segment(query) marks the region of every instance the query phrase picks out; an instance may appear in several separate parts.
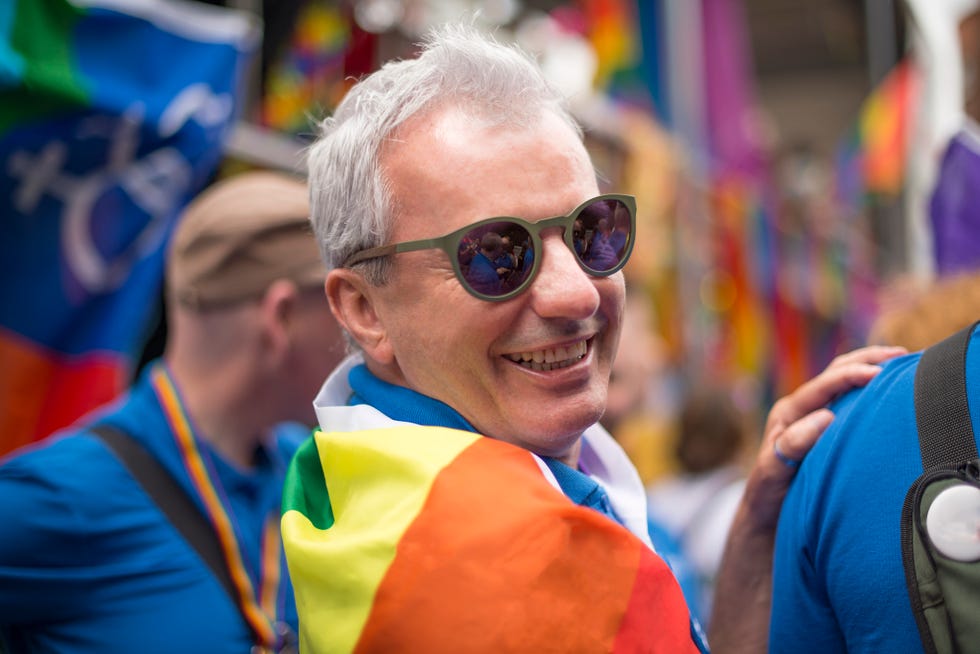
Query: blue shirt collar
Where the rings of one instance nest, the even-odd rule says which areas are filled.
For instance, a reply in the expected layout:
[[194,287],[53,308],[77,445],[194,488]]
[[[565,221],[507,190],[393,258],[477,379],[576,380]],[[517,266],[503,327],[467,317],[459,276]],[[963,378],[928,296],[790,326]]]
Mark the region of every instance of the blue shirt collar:
[[475,428],[453,408],[442,402],[405,387],[390,384],[374,376],[362,363],[352,368],[349,373],[348,382],[352,390],[348,405],[367,404],[379,410],[391,419],[423,425],[447,427],[476,433]]

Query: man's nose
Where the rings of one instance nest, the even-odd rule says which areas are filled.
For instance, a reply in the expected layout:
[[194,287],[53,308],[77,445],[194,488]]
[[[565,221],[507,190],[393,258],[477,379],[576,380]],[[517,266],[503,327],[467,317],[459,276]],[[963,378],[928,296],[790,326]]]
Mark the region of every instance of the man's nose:
[[600,303],[600,295],[594,283],[594,278],[587,274],[579,265],[576,256],[565,243],[560,232],[542,236],[542,257],[539,271],[529,290],[535,311],[542,317],[551,318],[585,319],[597,313]]

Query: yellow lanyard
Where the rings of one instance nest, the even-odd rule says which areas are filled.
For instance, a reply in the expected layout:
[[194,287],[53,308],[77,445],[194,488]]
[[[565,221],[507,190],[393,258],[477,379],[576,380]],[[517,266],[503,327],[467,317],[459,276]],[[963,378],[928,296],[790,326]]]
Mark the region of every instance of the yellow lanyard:
[[261,552],[260,586],[257,594],[246,571],[233,524],[205,465],[195,437],[172,380],[163,365],[157,365],[151,373],[151,383],[163,408],[191,481],[203,502],[209,519],[217,534],[222,551],[239,597],[241,609],[253,632],[258,635],[264,647],[276,648],[277,636],[274,626],[280,578],[280,537],[278,516],[271,513],[264,528]]

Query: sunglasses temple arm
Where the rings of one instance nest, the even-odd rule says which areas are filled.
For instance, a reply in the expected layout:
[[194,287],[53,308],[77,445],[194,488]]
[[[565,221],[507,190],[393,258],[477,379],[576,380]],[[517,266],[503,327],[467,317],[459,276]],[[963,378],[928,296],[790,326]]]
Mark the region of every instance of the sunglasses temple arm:
[[369,248],[355,253],[346,259],[342,267],[349,267],[366,260],[384,257],[397,253],[421,250],[425,249],[436,248],[446,250],[444,243],[448,238],[436,238],[434,239],[426,239]]

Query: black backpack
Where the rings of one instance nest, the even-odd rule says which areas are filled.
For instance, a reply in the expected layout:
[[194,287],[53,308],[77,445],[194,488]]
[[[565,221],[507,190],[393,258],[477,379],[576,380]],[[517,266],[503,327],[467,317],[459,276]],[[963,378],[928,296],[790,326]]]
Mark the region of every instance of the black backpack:
[[975,324],[924,350],[916,372],[914,396],[923,472],[909,489],[903,507],[901,527],[902,553],[908,591],[925,652],[980,652],[980,466],[967,401],[965,375],[967,347]]

